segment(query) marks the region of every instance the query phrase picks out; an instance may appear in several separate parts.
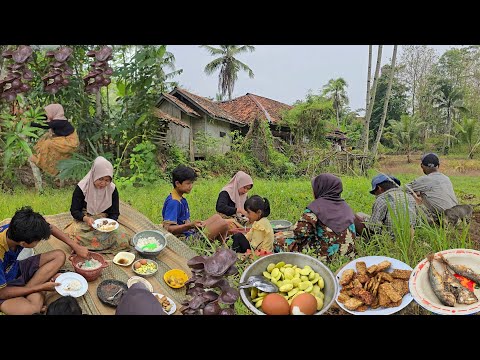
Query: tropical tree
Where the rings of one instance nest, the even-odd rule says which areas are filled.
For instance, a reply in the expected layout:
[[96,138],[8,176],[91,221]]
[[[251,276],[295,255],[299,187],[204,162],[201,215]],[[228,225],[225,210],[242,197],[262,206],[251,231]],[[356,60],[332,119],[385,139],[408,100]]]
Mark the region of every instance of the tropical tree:
[[446,116],[446,129],[444,133],[446,137],[444,142],[443,153],[446,155],[451,144],[451,137],[452,121],[454,118],[457,111],[465,110],[462,99],[463,99],[463,92],[458,88],[454,87],[451,82],[442,79],[438,83],[435,93],[434,102],[434,106],[440,109]]
[[422,90],[424,90],[428,75],[430,74],[437,59],[436,53],[434,49],[425,45],[404,45],[402,48],[402,52],[400,62],[401,66],[401,76],[408,86],[411,97],[411,107],[412,115],[415,115],[416,110],[420,100],[422,99]]
[[453,137],[468,146],[468,158],[472,159],[475,151],[480,145],[480,139],[479,135],[477,131],[478,120],[472,118],[468,118],[464,117],[462,122],[455,122],[455,126],[456,136]]
[[217,48],[207,45],[201,45],[200,47],[205,49],[213,56],[220,56],[206,65],[204,70],[207,75],[210,75],[220,69],[219,78],[218,89],[223,98],[228,93],[229,100],[231,100],[235,84],[238,77],[238,72],[241,70],[247,72],[250,78],[254,77],[253,71],[245,64],[235,57],[247,51],[252,52],[256,49],[251,45],[221,45]]
[[331,100],[326,99],[325,97],[309,93],[304,101],[297,101],[292,108],[284,114],[282,118],[286,125],[290,127],[294,136],[295,141],[297,145],[302,145],[306,143],[321,146],[326,144],[325,134],[328,130],[330,124],[334,123],[334,111]]
[[378,50],[377,56],[377,60],[375,72],[373,83],[371,90],[369,93],[368,108],[367,106],[365,117],[365,125],[364,130],[361,141],[362,141],[364,149],[364,154],[367,154],[369,147],[369,137],[370,121],[371,117],[376,94],[381,62],[383,45],[379,45]]
[[389,134],[392,138],[393,142],[398,149],[407,153],[407,162],[410,163],[411,162],[410,155],[419,138],[420,131],[425,124],[419,120],[414,116],[402,115],[400,121],[394,120],[390,121],[390,130]]
[[381,118],[379,127],[377,133],[376,139],[372,151],[373,159],[375,159],[377,152],[378,146],[381,139],[384,126],[388,108],[389,98],[390,98],[393,81],[395,70],[395,66],[397,49],[397,45],[394,45],[393,54],[391,62],[389,78],[388,83],[387,90],[384,102],[384,105]]
[[345,89],[348,85],[346,81],[342,77],[337,79],[330,79],[328,83],[323,86],[323,91],[322,95],[327,97],[333,101],[333,105],[335,109],[336,113],[337,125],[340,129],[340,112],[343,106],[348,104],[349,100],[347,95]]

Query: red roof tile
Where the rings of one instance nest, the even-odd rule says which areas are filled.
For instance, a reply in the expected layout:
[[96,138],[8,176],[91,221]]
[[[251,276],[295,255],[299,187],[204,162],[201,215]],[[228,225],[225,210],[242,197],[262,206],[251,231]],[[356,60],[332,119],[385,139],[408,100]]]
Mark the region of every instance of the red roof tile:
[[163,93],[162,96],[169,100],[179,107],[179,108],[185,112],[190,115],[199,116],[201,116],[199,114],[192,109],[187,105],[181,101],[177,98],[167,93]]
[[284,111],[291,110],[292,106],[267,98],[253,94],[247,93],[247,94],[232,100],[218,103],[222,108],[230,113],[237,118],[247,124],[251,123],[256,118],[262,119],[263,118],[272,123],[278,123],[280,120]]
[[228,112],[218,103],[212,101],[208,99],[194,94],[183,89],[177,87],[169,94],[172,95],[178,92],[185,97],[202,109],[207,113],[213,117],[222,120],[238,125],[243,125],[246,123],[238,118],[229,112]]
[[155,107],[153,110],[153,113],[157,118],[166,120],[174,123],[185,128],[190,128],[190,126],[184,122],[177,118],[170,115]]

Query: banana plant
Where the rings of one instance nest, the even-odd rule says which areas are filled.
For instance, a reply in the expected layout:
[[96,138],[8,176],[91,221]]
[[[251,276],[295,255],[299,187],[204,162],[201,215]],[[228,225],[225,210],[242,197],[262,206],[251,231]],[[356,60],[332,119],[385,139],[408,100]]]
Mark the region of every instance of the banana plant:
[[0,114],[0,147],[3,153],[3,170],[5,174],[18,165],[22,165],[27,158],[32,155],[30,140],[31,138],[35,139],[39,137],[38,132],[44,130],[30,126],[31,121],[42,122],[42,109],[38,107],[27,110],[21,114],[13,115],[6,113]]

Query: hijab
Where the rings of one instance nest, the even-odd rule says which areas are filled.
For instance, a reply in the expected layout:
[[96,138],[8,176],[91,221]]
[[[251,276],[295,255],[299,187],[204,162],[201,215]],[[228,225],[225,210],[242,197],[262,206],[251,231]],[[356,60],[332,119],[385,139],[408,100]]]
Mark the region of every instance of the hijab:
[[354,221],[354,213],[347,203],[340,196],[343,190],[342,182],[339,178],[331,174],[320,174],[312,180],[312,186],[315,200],[307,206],[317,217],[322,223],[330,228],[337,234],[339,234],[348,228]]
[[231,200],[234,202],[237,209],[241,208],[242,209],[247,198],[247,194],[240,195],[237,191],[241,188],[248,185],[253,185],[253,181],[251,176],[242,171],[238,171],[226,186],[222,188],[222,191],[226,191],[229,195]]
[[46,113],[47,119],[50,120],[64,120],[68,121],[64,114],[64,110],[61,104],[51,104],[49,105],[48,105],[44,108]]
[[111,163],[103,157],[100,156],[95,159],[91,169],[83,179],[78,184],[85,197],[85,201],[87,204],[87,212],[92,215],[95,215],[103,212],[109,208],[112,204],[112,195],[115,189],[114,183],[112,182],[102,189],[99,189],[94,186],[94,181],[105,176],[110,176],[113,180],[113,167]]
[[155,296],[141,283],[134,283],[122,297],[116,309],[115,315],[166,315],[166,314],[162,306]]

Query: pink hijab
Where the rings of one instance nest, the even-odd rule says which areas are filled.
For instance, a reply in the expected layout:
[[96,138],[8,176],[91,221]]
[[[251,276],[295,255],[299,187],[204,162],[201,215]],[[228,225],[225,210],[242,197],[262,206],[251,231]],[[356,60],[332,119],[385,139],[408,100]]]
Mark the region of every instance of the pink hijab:
[[51,104],[49,105],[48,105],[44,108],[46,113],[47,119],[50,120],[67,120],[67,119],[64,114],[64,110],[61,104]]
[[77,184],[80,188],[85,196],[85,200],[87,204],[87,212],[92,215],[95,215],[103,212],[109,208],[112,204],[112,197],[115,187],[114,183],[112,182],[103,189],[99,189],[94,186],[94,181],[105,176],[110,176],[113,180],[113,166],[108,160],[101,156],[99,156],[94,161],[92,168],[82,180]]
[[237,209],[241,208],[242,209],[247,198],[247,194],[239,195],[238,190],[243,187],[249,185],[253,185],[253,181],[251,176],[242,171],[238,171],[226,186],[222,188],[222,191],[227,191],[229,195],[231,200],[234,202]]

